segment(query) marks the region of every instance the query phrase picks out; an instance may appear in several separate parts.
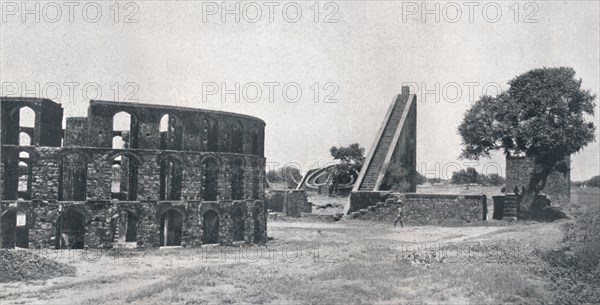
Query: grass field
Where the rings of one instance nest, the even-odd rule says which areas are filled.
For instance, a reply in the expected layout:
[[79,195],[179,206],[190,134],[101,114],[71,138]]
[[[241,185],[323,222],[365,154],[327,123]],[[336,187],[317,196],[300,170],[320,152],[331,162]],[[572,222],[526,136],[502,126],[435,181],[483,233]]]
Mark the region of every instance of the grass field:
[[[87,253],[84,260],[81,252],[64,253],[55,260],[77,268],[77,276],[65,276],[52,279],[0,284],[0,304],[206,304],[409,304],[438,303],[453,304],[496,304],[500,303],[531,304],[563,303],[570,293],[578,293],[589,288],[577,286],[579,278],[557,273],[540,254],[563,248],[563,228],[574,221],[566,220],[544,223],[527,222],[506,226],[437,227],[433,226],[395,228],[390,224],[351,220],[332,222],[305,222],[302,218],[270,221],[268,231],[273,239],[264,247],[207,247],[200,249],[159,249],[119,253]],[[600,204],[600,191],[574,190],[572,210],[589,211]]]

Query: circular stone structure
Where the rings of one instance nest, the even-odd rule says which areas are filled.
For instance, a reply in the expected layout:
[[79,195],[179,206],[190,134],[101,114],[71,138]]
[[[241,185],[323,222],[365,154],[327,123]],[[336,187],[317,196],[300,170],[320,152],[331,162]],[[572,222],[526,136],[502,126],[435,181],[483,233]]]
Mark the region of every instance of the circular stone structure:
[[90,101],[87,117],[66,117],[66,129],[62,129],[63,111],[61,105],[47,99],[2,97],[1,102],[2,112],[1,165],[0,242],[3,248],[25,247],[34,248],[109,248],[117,246],[138,247],[186,246],[193,247],[214,243],[228,244],[245,242],[264,243],[266,239],[266,211],[264,201],[265,175],[264,136],[265,122],[257,118],[239,114],[190,108],[94,100]]

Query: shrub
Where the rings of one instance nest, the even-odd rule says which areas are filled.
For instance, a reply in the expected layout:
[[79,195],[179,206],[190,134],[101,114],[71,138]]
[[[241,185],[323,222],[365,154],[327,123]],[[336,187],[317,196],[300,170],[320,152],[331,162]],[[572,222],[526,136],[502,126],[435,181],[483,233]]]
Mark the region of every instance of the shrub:
[[24,281],[38,279],[47,279],[60,276],[72,275],[75,274],[75,268],[38,255],[28,250],[14,250],[0,249],[0,270],[2,270],[0,278],[0,283],[5,282],[9,282]]

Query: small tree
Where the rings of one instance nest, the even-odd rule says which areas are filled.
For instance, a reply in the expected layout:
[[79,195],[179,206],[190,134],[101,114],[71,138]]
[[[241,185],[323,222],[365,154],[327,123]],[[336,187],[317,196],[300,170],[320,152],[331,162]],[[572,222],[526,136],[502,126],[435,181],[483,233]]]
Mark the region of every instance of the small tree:
[[381,190],[390,190],[396,192],[405,192],[410,189],[411,185],[408,176],[409,172],[408,168],[401,163],[391,163],[386,172],[383,182],[381,186]]
[[416,181],[418,185],[421,185],[427,182],[428,181],[427,177],[421,174],[417,171],[416,174]]
[[466,170],[462,169],[461,170],[457,172],[453,172],[452,176],[451,181],[454,184],[466,184],[477,183],[480,181],[480,177],[478,173],[475,168],[469,167]]
[[334,146],[330,148],[330,152],[334,160],[338,160],[341,162],[335,166],[333,175],[332,176],[332,190],[331,194],[337,194],[338,185],[341,183],[347,183],[356,178],[362,167],[364,162],[364,149],[357,142],[346,147],[338,147]]
[[489,157],[492,150],[503,150],[507,156],[527,156],[534,160],[535,168],[522,198],[522,207],[530,208],[537,194],[544,189],[549,174],[553,171],[566,172],[568,165],[564,161],[567,156],[579,151],[594,139],[595,127],[593,123],[586,121],[585,114],[593,116],[595,105],[595,96],[588,90],[581,89],[581,80],[575,79],[575,72],[571,67],[533,69],[509,81],[510,89],[496,97],[484,96],[469,109],[458,129],[463,141],[462,158],[477,159],[483,156]]
[[293,189],[297,187],[297,182],[301,180],[302,176],[298,168],[291,166],[287,165],[277,169],[269,170],[266,174],[268,182],[273,183],[284,183],[285,185],[284,187],[288,189]]
[[497,174],[494,173],[487,176],[483,176],[486,177],[485,182],[485,184],[487,184],[495,186],[504,185],[505,183],[505,178]]
[[592,187],[600,187],[600,176],[595,176],[586,181],[587,186]]

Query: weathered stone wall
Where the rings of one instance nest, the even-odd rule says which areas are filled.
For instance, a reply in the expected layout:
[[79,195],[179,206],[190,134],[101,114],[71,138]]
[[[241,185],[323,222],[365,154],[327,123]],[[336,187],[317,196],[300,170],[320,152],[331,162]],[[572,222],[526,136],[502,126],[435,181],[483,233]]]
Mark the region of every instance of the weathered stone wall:
[[[60,174],[60,162],[65,154],[79,154],[89,161],[87,169],[87,200],[107,200],[111,199],[112,160],[119,156],[126,156],[138,163],[138,195],[137,200],[158,200],[160,187],[160,160],[168,156],[173,156],[182,162],[182,200],[200,200],[202,192],[202,161],[209,157],[217,159],[220,167],[219,172],[219,200],[231,200],[231,180],[232,172],[229,165],[236,160],[242,160],[244,164],[243,182],[244,194],[244,199],[264,199],[264,182],[263,175],[265,159],[257,156],[219,153],[179,152],[163,153],[159,151],[141,150],[130,151],[122,150],[87,148],[72,148],[66,149],[47,147],[29,147],[25,149],[20,147],[6,146],[3,150],[4,157],[10,159],[12,163],[18,163],[18,152],[29,151],[32,181],[32,198],[44,200],[58,199]],[[253,198],[253,188],[257,181],[257,198]],[[258,174],[258,179],[254,179],[255,170]]]
[[379,202],[384,202],[389,196],[391,192],[387,191],[353,191],[350,195],[349,200],[345,208],[344,213],[346,215],[351,213],[374,205]]
[[[531,175],[535,168],[535,164],[534,159],[522,157],[510,157],[506,159],[506,193],[512,193],[515,186],[521,191],[521,187],[528,186]],[[548,177],[545,188],[541,192],[541,194],[545,194],[552,204],[558,206],[568,204],[570,200],[570,169],[566,173],[552,172]],[[566,162],[570,167],[570,158],[566,158]]]
[[301,213],[308,213],[312,212],[312,208],[309,203],[307,197],[305,190],[267,190],[267,208],[276,212],[283,212],[287,216],[296,217],[300,217]]
[[[243,148],[241,152],[245,154],[264,155],[264,122],[256,118],[244,115],[215,111],[178,107],[170,107],[148,104],[138,104],[101,101],[91,101],[88,111],[89,129],[89,146],[109,148],[112,146],[113,124],[113,116],[120,112],[125,112],[131,115],[138,125],[139,131],[135,133],[139,144],[134,148],[145,149],[160,149],[160,121],[163,115],[167,114],[175,116],[181,120],[183,132],[181,150],[190,151],[237,152],[232,150],[232,127],[235,122],[241,124],[243,137]],[[217,122],[217,137],[218,143],[216,151],[207,146],[207,125],[210,120]],[[253,141],[255,133],[257,141]]]
[[63,145],[64,147],[75,146],[87,146],[88,133],[87,122],[87,117],[70,117],[66,119],[66,125]]
[[423,194],[406,193],[402,194],[393,193],[388,195],[387,200],[377,202],[349,214],[348,218],[387,222],[393,223],[397,216],[397,203],[402,200],[402,205],[403,215],[402,219],[405,225],[442,225],[461,224],[481,221],[486,219],[487,215],[487,200],[485,195]]
[[61,146],[62,132],[62,123],[63,109],[61,105],[47,99],[23,97],[0,97],[1,116],[0,121],[0,127],[2,144],[15,145],[19,145],[19,133],[26,128],[20,128],[19,123],[20,116],[19,111],[21,108],[28,107],[34,112],[35,116],[33,129],[27,132],[31,138],[31,145],[35,145],[57,147]]
[[[242,210],[245,216],[244,225],[244,242],[262,243],[266,241],[267,231],[266,207],[263,200],[257,200],[214,202],[167,202],[145,201],[127,202],[109,201],[64,202],[34,200],[17,202],[1,201],[0,206],[0,215],[4,215],[9,210],[21,211],[27,215],[27,227],[29,231],[29,248],[55,248],[60,215],[66,211],[73,210],[80,214],[85,224],[85,232],[84,243],[86,248],[112,248],[115,244],[120,212],[126,211],[135,215],[138,219],[137,228],[137,238],[136,242],[138,247],[160,247],[161,219],[165,212],[173,209],[179,211],[183,217],[182,236],[181,246],[192,247],[197,247],[201,246],[203,214],[210,210],[217,212],[219,216],[219,242],[223,244],[231,244],[233,240],[233,222],[231,216],[234,209],[238,208]],[[0,217],[0,225],[6,219]],[[4,235],[0,234],[0,245]],[[256,227],[254,221],[260,222]]]
[[[85,224],[85,247],[113,247],[120,214],[126,211],[137,223],[137,246],[152,247],[161,245],[161,225],[166,212],[178,222],[182,220],[181,246],[197,246],[201,244],[204,213],[210,210],[217,214],[219,226],[218,242],[232,243],[234,222],[231,216],[232,211],[242,211],[241,217],[245,225],[244,240],[248,242],[264,242],[267,236],[266,209],[264,202],[264,178],[265,170],[264,147],[264,121],[245,115],[197,109],[141,104],[91,101],[87,118],[68,118],[64,137],[62,128],[62,108],[51,100],[31,99],[2,99],[2,136],[0,177],[1,191],[0,216],[9,211],[26,210],[31,247],[55,247],[59,216],[74,211],[83,217]],[[177,191],[174,200],[161,200],[161,180],[167,167],[162,165],[166,160],[177,164],[178,172],[172,176],[181,177],[180,199]],[[18,109],[26,106],[32,108],[36,115],[34,128],[24,130],[32,135],[32,146],[18,146]],[[208,177],[202,166],[207,159],[216,161],[216,178],[209,182],[217,182],[216,201],[203,200]],[[166,114],[177,118],[182,137],[177,141],[160,129],[160,120]],[[113,131],[113,116],[120,111],[130,113],[135,128],[129,132]],[[113,165],[119,163],[123,169],[134,165],[133,175],[120,177],[122,184],[121,193],[112,194]],[[19,183],[19,163],[24,161],[29,165],[27,191],[17,191]],[[112,149],[113,135],[133,135],[136,141],[128,141],[127,149]],[[233,184],[241,186],[236,193],[236,200],[232,202]],[[217,125],[212,133],[207,130],[209,121]],[[13,230],[0,230],[1,234],[12,234]],[[70,187],[66,193],[65,182]],[[232,164],[242,164],[234,168]],[[72,191],[76,184],[77,192]]]

